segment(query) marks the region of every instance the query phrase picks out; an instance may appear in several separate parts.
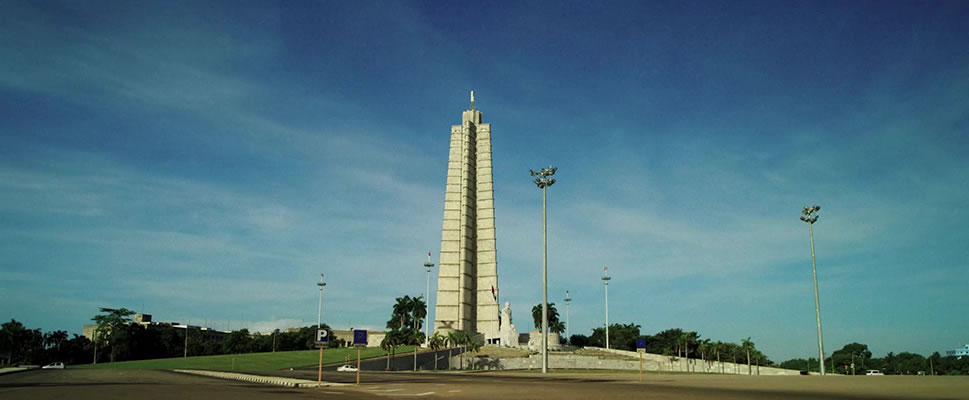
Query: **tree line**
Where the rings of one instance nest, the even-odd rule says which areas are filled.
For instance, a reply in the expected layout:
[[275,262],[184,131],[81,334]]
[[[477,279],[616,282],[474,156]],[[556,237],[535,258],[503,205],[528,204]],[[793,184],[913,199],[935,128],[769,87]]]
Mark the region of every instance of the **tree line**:
[[[715,341],[711,339],[702,339],[697,332],[686,332],[679,328],[669,329],[650,335],[641,335],[641,326],[633,323],[625,324],[616,323],[609,326],[609,348],[632,351],[636,350],[637,339],[646,338],[646,352],[680,358],[739,362],[746,362],[749,366],[766,366],[773,365],[772,361],[757,348],[749,336],[738,343]],[[577,347],[593,346],[598,347],[606,347],[606,327],[593,328],[591,335],[575,334],[568,338],[568,343]],[[550,332],[563,333],[566,329],[553,302],[548,304],[547,313]],[[532,309],[533,322],[536,329],[541,330],[542,318],[542,304],[538,303]]]
[[[897,353],[891,352],[881,358],[873,357],[866,344],[853,342],[832,353],[830,357],[825,358],[826,372],[838,374],[864,374],[868,370],[877,370],[889,375],[969,375],[969,357],[943,356],[937,351],[926,357],[916,353],[906,352]],[[779,367],[806,371],[818,372],[820,367],[817,358],[796,358],[779,363]]]
[[[797,358],[778,363],[771,360],[758,349],[750,337],[742,339],[737,343],[702,338],[698,333],[677,328],[664,330],[653,335],[641,335],[640,325],[615,323],[609,326],[609,348],[624,350],[636,350],[636,339],[646,338],[646,352],[680,358],[730,362],[737,364],[747,364],[747,373],[760,366],[770,366],[803,371],[819,372],[818,358]],[[912,352],[890,353],[880,358],[873,357],[866,344],[850,343],[825,358],[826,372],[838,374],[863,374],[868,370],[879,370],[886,374],[967,375],[969,371],[969,357],[942,356],[938,351],[927,357]],[[591,346],[605,347],[605,327],[594,328],[591,335],[576,334],[569,338],[570,344],[577,347]],[[540,325],[540,304],[535,324]]]
[[[750,337],[741,339],[739,343],[727,342],[703,338],[695,331],[685,331],[679,328],[668,329],[652,335],[641,335],[641,326],[634,323],[616,323],[609,325],[609,348],[622,350],[635,351],[637,339],[646,338],[645,352],[669,356],[673,360],[681,358],[705,361],[730,362],[737,364],[747,363],[747,373],[752,375],[754,368],[761,366],[771,366],[775,363],[758,349]],[[590,346],[605,347],[606,327],[596,327],[589,336],[580,334],[572,335],[569,339],[571,345],[579,347]]]
[[[632,323],[627,324],[615,323],[609,325],[609,349],[635,351],[637,339],[646,338],[645,352],[670,356],[671,360],[677,358],[724,361],[729,361],[735,363],[739,361],[748,365],[748,373],[752,373],[752,367],[775,365],[772,361],[757,348],[750,337],[741,339],[739,344],[708,339],[704,339],[696,332],[688,332],[678,328],[664,330],[653,335],[643,335],[640,330],[642,326]],[[599,347],[606,347],[606,327],[593,328],[591,335],[575,334],[568,338],[568,344],[578,347],[592,346]],[[547,313],[550,332],[563,333],[566,329],[553,302],[548,304]],[[535,329],[541,330],[542,320],[542,304],[540,303],[531,308]]]
[[[119,309],[101,308],[100,313],[92,318],[96,323],[97,346],[89,338],[75,334],[71,337],[63,330],[44,332],[40,329],[32,329],[13,319],[0,325],[0,363],[22,363],[41,365],[56,361],[64,362],[68,365],[174,357],[300,350],[315,348],[315,325],[282,332],[278,329],[269,334],[252,334],[246,329],[237,330],[220,339],[208,337],[199,329],[184,329],[155,325],[150,328],[132,322],[130,317],[134,312],[124,308]],[[754,367],[771,366],[804,371],[820,371],[817,358],[797,358],[778,363],[772,361],[758,349],[749,336],[735,343],[702,339],[698,332],[669,329],[650,335],[640,334],[641,325],[616,323],[609,326],[610,349],[635,350],[637,338],[646,338],[646,352],[679,358],[746,363],[750,374]],[[826,372],[840,374],[862,374],[871,369],[877,369],[887,374],[969,375],[969,357],[943,356],[936,352],[927,357],[910,352],[888,353],[884,358],[873,357],[866,344],[850,343],[825,358]],[[401,345],[419,345],[426,340],[421,330],[428,308],[422,297],[404,296],[396,299],[381,347],[392,353]],[[426,341],[432,349],[459,347],[472,352],[477,351],[480,345],[471,334],[459,330],[443,335],[436,333]],[[569,344],[578,347],[590,346],[605,347],[605,328],[593,328],[591,335],[574,334],[569,339]],[[561,333],[564,328],[553,305],[549,304],[550,331]],[[532,309],[536,329],[541,327],[541,304]],[[348,345],[333,336],[329,326],[322,324],[331,334],[330,347]]]
[[[269,334],[254,334],[245,329],[233,331],[220,339],[206,335],[198,328],[187,329],[161,325],[154,325],[149,328],[133,323],[130,317],[134,312],[124,308],[117,309],[101,308],[101,313],[93,318],[97,325],[94,337],[97,343],[86,337],[75,334],[70,339],[66,331],[53,331],[44,333],[41,329],[29,329],[16,319],[0,325],[0,361],[8,364],[21,363],[33,365],[42,365],[57,361],[70,365],[177,357],[315,349],[315,324],[283,332],[278,329]],[[343,346],[344,342],[331,336],[331,346]],[[322,327],[332,332],[327,324]]]
[[8,322],[0,324],[0,362],[8,364],[22,363],[36,365],[43,365],[56,361],[68,361],[73,364],[84,363],[91,363],[93,355],[93,347],[90,340],[82,336],[75,334],[70,338],[67,332],[61,330],[44,332],[40,329],[32,329],[28,328],[18,321],[12,319]]

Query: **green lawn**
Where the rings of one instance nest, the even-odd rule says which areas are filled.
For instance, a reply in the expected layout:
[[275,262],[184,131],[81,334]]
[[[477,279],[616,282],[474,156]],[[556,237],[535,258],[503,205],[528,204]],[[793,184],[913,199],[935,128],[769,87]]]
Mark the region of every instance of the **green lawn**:
[[[275,370],[313,366],[319,365],[319,350],[306,350],[296,351],[207,356],[117,362],[113,363],[103,362],[96,365],[89,364],[85,365],[70,366],[70,368],[108,368],[131,369],[190,369],[213,370]],[[324,350],[324,364],[342,363],[348,354],[354,364],[356,359],[356,348],[338,348]],[[361,351],[361,359],[383,356],[386,352],[378,347],[368,347]],[[412,352],[414,346],[402,346],[398,349],[397,354]]]

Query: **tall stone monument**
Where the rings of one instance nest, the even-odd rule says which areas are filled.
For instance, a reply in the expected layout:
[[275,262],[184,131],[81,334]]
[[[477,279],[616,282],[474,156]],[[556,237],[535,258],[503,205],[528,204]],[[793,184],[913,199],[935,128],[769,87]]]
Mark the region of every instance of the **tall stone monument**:
[[437,300],[435,314],[435,331],[447,332],[457,330],[480,333],[487,344],[498,338],[499,328],[499,313],[497,297],[497,270],[495,224],[492,172],[491,124],[482,122],[482,113],[475,108],[474,95],[472,90],[470,108],[462,113],[462,123],[451,127],[450,148],[444,207]]

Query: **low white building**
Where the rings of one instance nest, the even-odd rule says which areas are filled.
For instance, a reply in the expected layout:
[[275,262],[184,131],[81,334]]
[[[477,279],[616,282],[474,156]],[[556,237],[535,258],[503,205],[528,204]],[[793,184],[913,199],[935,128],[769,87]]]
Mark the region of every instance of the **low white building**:
[[965,356],[969,356],[969,345],[965,345],[962,349],[958,349],[946,351],[946,355],[949,356],[954,356],[961,359],[961,358]]

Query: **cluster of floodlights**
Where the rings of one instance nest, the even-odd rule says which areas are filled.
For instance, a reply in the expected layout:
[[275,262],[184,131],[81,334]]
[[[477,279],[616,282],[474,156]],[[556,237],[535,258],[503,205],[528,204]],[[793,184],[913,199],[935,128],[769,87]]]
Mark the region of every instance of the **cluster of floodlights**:
[[803,209],[802,213],[803,215],[799,218],[803,221],[812,224],[816,222],[818,218],[817,212],[820,210],[820,206],[814,205],[810,207],[806,206]]
[[550,165],[548,168],[544,168],[537,172],[533,170],[529,170],[531,176],[540,176],[533,181],[539,188],[543,188],[553,185],[555,182],[555,178],[548,178],[556,173],[557,168]]

